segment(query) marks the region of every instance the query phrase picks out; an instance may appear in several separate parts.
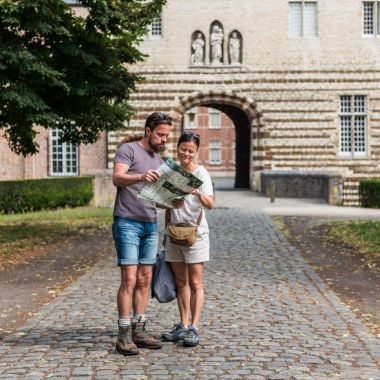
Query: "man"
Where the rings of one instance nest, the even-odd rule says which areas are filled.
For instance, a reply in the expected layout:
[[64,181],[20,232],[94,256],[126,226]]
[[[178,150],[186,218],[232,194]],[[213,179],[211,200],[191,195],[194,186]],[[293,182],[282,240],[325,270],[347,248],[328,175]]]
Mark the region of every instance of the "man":
[[[156,153],[164,149],[172,124],[172,118],[165,113],[155,112],[148,117],[145,124],[145,135],[141,140],[121,145],[116,153],[114,161],[113,182],[117,189],[114,211],[113,235],[117,252],[117,258],[121,271],[121,282],[117,297],[119,320],[118,319],[119,333],[116,345],[116,351],[124,355],[138,355],[138,347],[157,349],[162,348],[162,343],[148,334],[145,328],[146,321],[145,314],[152,274],[152,267],[156,260],[158,239],[155,203],[138,198],[137,195],[144,183],[156,181],[159,177],[157,169],[163,161]],[[133,308],[133,318],[130,317]]]

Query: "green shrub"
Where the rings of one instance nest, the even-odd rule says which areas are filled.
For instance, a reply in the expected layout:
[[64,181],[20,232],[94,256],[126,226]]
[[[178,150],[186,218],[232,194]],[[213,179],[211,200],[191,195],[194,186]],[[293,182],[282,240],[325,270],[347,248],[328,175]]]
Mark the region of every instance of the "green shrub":
[[85,205],[89,203],[93,196],[93,192],[92,177],[61,177],[59,178],[52,178],[28,180],[0,181],[0,213],[17,213],[62,207],[75,207]]
[[360,203],[364,207],[380,208],[380,179],[372,179],[368,180],[363,180],[359,182],[359,191]]

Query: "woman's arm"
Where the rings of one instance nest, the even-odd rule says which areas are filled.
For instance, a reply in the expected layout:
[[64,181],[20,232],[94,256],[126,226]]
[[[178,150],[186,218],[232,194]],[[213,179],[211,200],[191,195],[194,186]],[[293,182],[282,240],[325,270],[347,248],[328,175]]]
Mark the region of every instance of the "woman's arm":
[[215,200],[214,202],[214,197],[210,195],[206,195],[201,192],[200,189],[196,189],[190,194],[197,196],[203,206],[209,209],[212,209],[214,206]]

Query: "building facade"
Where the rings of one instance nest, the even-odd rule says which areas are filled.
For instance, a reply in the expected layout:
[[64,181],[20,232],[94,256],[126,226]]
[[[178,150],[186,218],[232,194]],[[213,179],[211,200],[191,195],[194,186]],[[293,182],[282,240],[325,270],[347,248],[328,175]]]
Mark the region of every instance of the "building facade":
[[192,132],[198,134],[201,142],[197,157],[197,162],[207,168],[213,178],[221,177],[226,178],[235,177],[235,165],[236,149],[235,128],[231,119],[225,114],[219,110],[206,107],[195,107],[186,111],[184,116],[183,127],[183,132]]
[[215,0],[211,2],[168,0],[159,19],[153,21],[148,35],[140,47],[148,56],[146,61],[129,68],[144,78],[130,98],[136,113],[127,130],[110,133],[107,137],[107,154],[105,166],[111,168],[115,150],[120,142],[135,139],[143,134],[144,121],[151,112],[159,110],[171,113],[174,118],[174,130],[166,155],[175,155],[175,141],[185,128],[188,112],[194,109],[211,114],[219,110],[229,117],[234,127],[234,137],[222,137],[219,144],[210,140],[202,141],[201,162],[206,162],[211,152],[213,164],[218,161],[218,151],[229,144],[236,156],[228,162],[236,169],[220,168],[219,172],[235,170],[235,186],[260,190],[260,175],[263,170],[304,172],[318,171],[340,174],[343,178],[343,196],[345,204],[356,203],[358,181],[363,178],[375,178],[380,176],[380,1],[338,0],[291,1],[287,0]]
[[37,128],[38,136],[37,141],[39,145],[39,153],[32,156],[23,157],[12,152],[9,147],[7,141],[4,137],[0,136],[0,180],[29,179],[34,179],[58,176],[74,176],[91,174],[95,174],[104,171],[108,167],[107,156],[108,149],[106,133],[102,133],[101,138],[95,144],[89,145],[82,145],[78,147],[72,144],[62,143],[59,140],[59,132],[57,129],[53,130],[47,130],[43,128]]
[[[209,107],[226,113],[235,125],[236,139],[235,146],[236,186],[260,189],[260,174],[262,170],[307,171],[319,171],[342,174],[345,204],[357,201],[357,184],[360,179],[380,176],[380,1],[336,0],[299,1],[277,0],[247,0],[243,1],[217,0],[212,2],[168,0],[160,19],[155,20],[150,32],[141,47],[149,56],[145,62],[131,68],[146,78],[138,87],[131,100],[138,114],[130,123],[130,135],[141,133],[145,119],[154,109],[173,113],[176,132],[173,136],[172,154],[175,148],[175,139],[183,129],[186,112],[195,107]],[[111,163],[117,143],[124,137],[124,133],[112,133],[109,137],[109,162]]]

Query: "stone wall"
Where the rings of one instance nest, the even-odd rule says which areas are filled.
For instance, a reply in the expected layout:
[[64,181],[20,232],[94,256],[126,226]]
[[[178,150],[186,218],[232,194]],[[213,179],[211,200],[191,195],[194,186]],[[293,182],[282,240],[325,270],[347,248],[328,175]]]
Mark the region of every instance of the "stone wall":
[[342,194],[342,179],[339,175],[320,172],[279,171],[267,171],[265,170],[261,172],[261,192],[265,195],[271,198],[318,198],[325,199],[327,203],[335,205],[340,205],[343,203]]

